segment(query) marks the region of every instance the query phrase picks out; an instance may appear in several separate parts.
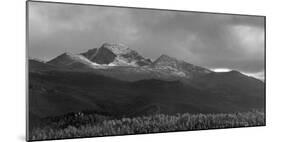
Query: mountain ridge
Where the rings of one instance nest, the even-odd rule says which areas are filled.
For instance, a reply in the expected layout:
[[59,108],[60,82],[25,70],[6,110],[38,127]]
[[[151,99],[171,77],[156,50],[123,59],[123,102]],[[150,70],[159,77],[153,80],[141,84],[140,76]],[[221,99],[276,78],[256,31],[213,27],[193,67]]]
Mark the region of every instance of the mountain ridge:
[[152,62],[151,59],[144,57],[137,52],[122,44],[112,43],[104,43],[98,48],[92,48],[85,52],[79,54],[65,53],[62,54],[47,62],[47,63],[60,66],[67,66],[72,68],[82,69],[80,68],[95,69],[101,68],[106,69],[106,68],[123,67],[129,67],[126,69],[122,68],[127,72],[133,69],[134,71],[146,73],[144,72],[155,72],[159,74],[170,74],[174,76],[184,77],[189,78],[193,78],[194,76],[198,76],[212,72],[211,70],[188,63],[182,60],[177,59],[164,54]]
[[[188,112],[193,113],[214,113],[229,112],[246,111],[257,108],[264,108],[264,83],[254,78],[245,75],[237,71],[233,71],[222,73],[214,72],[208,69],[188,63],[166,55],[162,55],[152,62],[135,51],[129,49],[125,46],[117,44],[106,44],[98,48],[94,48],[80,54],[64,53],[47,62],[41,62],[34,60],[29,60],[29,90],[31,109],[32,114],[42,117],[64,114],[71,112],[78,112],[88,110],[99,112],[109,115],[117,115],[122,116],[136,112],[139,116],[146,113],[157,107],[157,111],[169,114],[182,113]],[[142,61],[147,60],[146,64],[140,64],[136,61]],[[48,106],[55,106],[58,110]],[[127,108],[131,108],[129,112]],[[98,61],[99,63],[93,62]]]

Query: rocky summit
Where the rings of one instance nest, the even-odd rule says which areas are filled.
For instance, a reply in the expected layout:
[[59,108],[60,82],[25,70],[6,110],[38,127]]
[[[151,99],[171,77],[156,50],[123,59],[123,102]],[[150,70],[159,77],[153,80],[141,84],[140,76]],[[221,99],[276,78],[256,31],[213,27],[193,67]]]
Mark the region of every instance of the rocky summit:
[[112,66],[143,66],[151,64],[151,60],[149,59],[147,59],[142,56],[137,52],[133,50],[122,44],[110,43],[104,43],[101,47],[88,50],[87,52],[81,54],[93,62],[100,64],[106,64]]

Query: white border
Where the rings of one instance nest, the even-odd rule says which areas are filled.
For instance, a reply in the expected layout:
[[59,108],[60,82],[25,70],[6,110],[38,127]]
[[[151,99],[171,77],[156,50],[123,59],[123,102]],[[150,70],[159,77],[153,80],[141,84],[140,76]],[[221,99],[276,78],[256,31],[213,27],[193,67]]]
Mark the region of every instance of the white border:
[[[211,0],[213,1],[195,0],[191,1],[185,0],[175,0],[171,1],[157,0],[59,0],[63,2],[86,3],[93,4],[110,5],[136,7],[157,8],[164,9],[187,10],[196,11],[217,12],[241,14],[262,15],[267,16],[267,94],[267,127],[226,129],[201,131],[196,131],[169,133],[139,135],[93,138],[66,140],[60,140],[61,142],[66,141],[78,141],[117,142],[121,141],[129,142],[134,141],[138,142],[149,141],[205,141],[227,142],[248,141],[262,142],[267,141],[276,141],[281,140],[279,136],[281,125],[280,126],[281,115],[280,110],[281,106],[280,82],[280,57],[281,53],[280,42],[281,34],[280,25],[281,27],[280,16],[281,11],[279,1],[239,0]],[[1,1],[0,15],[1,17],[1,47],[1,52],[0,56],[1,66],[1,89],[0,110],[1,114],[0,121],[0,140],[16,142],[25,140],[25,53],[25,0],[8,0],[6,1]]]

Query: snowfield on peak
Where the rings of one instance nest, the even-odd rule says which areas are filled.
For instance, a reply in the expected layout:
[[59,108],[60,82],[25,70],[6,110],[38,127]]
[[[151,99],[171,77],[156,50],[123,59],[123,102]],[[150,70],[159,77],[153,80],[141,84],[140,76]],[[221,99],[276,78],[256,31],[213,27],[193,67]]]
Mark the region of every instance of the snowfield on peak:
[[112,66],[129,66],[138,67],[138,64],[137,66],[136,61],[129,61],[125,58],[121,56],[117,56],[114,61],[107,65]]
[[110,50],[115,54],[117,55],[128,54],[133,51],[133,50],[129,48],[123,44],[119,44],[115,43],[111,44],[113,43],[104,43],[101,48],[106,48]]

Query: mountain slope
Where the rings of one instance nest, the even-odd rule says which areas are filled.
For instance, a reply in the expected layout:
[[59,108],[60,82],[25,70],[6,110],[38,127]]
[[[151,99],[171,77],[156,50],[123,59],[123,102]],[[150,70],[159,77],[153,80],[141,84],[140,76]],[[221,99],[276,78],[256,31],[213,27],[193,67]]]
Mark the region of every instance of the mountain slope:
[[118,80],[90,72],[62,71],[45,71],[40,73],[36,72],[29,72],[29,96],[30,110],[32,114],[41,117],[60,115],[71,112],[76,112],[88,110],[108,115],[118,116],[127,115],[142,115],[148,112],[159,112],[169,114],[188,112],[193,113],[214,113],[229,112],[248,111],[254,108],[264,108],[264,100],[259,96],[253,96],[249,91],[248,94],[233,94],[225,95],[214,91],[217,90],[198,88],[179,81],[167,81],[154,79],[142,80],[134,82],[130,82]]
[[69,53],[64,53],[46,63],[59,67],[72,68],[70,69],[83,70],[96,69],[103,68],[107,68],[107,66],[102,65],[92,62],[82,55]]
[[261,81],[252,77],[247,76],[237,71],[232,71],[228,72],[222,72],[218,73],[214,72],[197,78],[192,81],[192,84],[201,88],[203,88],[207,90],[212,90],[216,92],[217,93],[221,93],[225,95],[231,96],[235,96],[239,95],[244,96],[249,96],[264,97],[264,83]]
[[29,67],[29,72],[32,71],[40,71],[47,70],[60,69],[56,66],[53,66],[53,65],[42,62],[37,60],[31,59],[29,59],[28,62],[28,67],[29,65],[28,69]]

